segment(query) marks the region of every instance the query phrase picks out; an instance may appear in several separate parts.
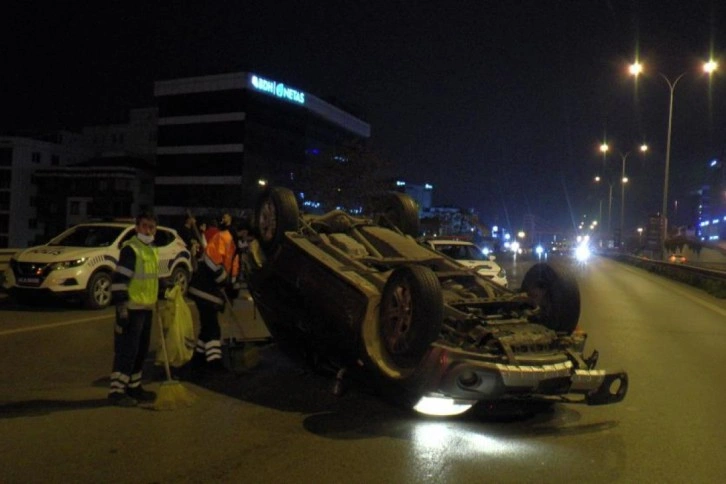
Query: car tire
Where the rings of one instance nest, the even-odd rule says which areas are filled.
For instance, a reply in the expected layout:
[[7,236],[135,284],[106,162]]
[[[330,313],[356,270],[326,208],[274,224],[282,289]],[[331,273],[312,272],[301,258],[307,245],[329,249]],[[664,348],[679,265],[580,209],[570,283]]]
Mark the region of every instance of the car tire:
[[389,277],[383,289],[381,302],[379,335],[382,341],[382,347],[389,359],[403,370],[415,369],[440,333],[443,319],[443,294],[438,278],[434,272],[424,266],[413,265],[396,268]]
[[182,289],[182,294],[186,294],[188,287],[190,278],[190,274],[188,270],[181,265],[179,265],[173,269],[170,279],[173,285],[180,285]]
[[106,272],[96,272],[89,280],[86,289],[86,306],[91,309],[102,309],[108,306],[111,302],[111,275]]
[[397,192],[390,192],[373,203],[373,211],[380,225],[391,228],[395,227],[405,235],[416,237],[418,236],[420,227],[419,210],[415,201],[409,196],[405,194]]
[[276,252],[282,242],[285,232],[298,230],[299,224],[299,209],[293,192],[287,188],[279,187],[274,187],[261,194],[256,203],[254,215],[255,227],[260,246],[268,257]]
[[555,268],[547,263],[538,263],[531,267],[524,276],[521,290],[527,293],[530,298],[540,309],[539,323],[557,332],[571,334],[577,326],[581,309],[580,292],[575,278],[570,271],[562,267]]

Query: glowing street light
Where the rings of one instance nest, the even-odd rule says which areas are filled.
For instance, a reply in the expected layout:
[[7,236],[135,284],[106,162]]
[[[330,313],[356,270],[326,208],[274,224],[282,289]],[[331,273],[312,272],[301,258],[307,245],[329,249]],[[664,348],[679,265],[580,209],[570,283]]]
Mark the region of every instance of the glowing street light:
[[[662,206],[661,214],[663,222],[662,244],[664,243],[667,233],[668,188],[669,182],[669,174],[671,147],[672,128],[674,97],[675,89],[679,81],[689,72],[685,71],[672,80],[662,73],[658,73],[666,82],[669,88],[669,104],[666,146],[666,152],[664,174],[664,182]],[[703,64],[703,70],[706,74],[710,75],[714,73],[718,66],[717,62],[711,59]],[[630,74],[636,77],[644,71],[643,65],[636,61],[629,68]]]
[[[628,157],[631,153],[631,151],[625,152],[627,153],[618,152],[621,158],[621,175],[620,179],[621,183],[620,219],[619,230],[620,228],[620,237],[622,238],[624,227],[624,208],[625,204],[624,200],[625,188],[625,184],[628,183],[628,178],[626,175],[626,162]],[[610,146],[604,141],[600,146],[600,151],[604,154],[610,150]],[[647,144],[643,143],[638,148],[641,153],[645,154],[649,148]],[[609,216],[610,218],[612,199],[610,199]],[[600,180],[597,177],[596,182]],[[612,185],[610,187],[612,191]]]

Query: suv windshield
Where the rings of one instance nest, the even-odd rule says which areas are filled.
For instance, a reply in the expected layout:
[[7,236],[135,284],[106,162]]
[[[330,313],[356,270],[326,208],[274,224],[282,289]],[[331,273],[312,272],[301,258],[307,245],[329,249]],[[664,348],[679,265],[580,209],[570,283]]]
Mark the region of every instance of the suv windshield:
[[103,226],[92,226],[78,226],[68,232],[63,233],[49,242],[48,245],[56,246],[79,247],[106,247],[111,245],[119,236],[124,229],[123,227]]

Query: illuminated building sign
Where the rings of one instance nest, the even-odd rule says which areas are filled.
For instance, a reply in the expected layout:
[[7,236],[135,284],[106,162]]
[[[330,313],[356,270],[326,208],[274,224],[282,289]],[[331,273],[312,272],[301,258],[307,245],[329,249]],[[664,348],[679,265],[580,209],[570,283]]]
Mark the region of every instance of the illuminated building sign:
[[276,97],[284,99],[288,101],[300,104],[305,104],[305,93],[301,91],[291,88],[285,84],[263,78],[255,75],[251,75],[251,84],[256,90],[261,91]]

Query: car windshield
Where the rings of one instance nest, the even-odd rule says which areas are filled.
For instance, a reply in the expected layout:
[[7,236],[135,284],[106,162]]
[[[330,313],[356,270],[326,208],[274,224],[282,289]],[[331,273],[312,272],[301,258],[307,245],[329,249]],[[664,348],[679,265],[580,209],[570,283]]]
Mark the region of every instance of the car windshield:
[[105,226],[92,226],[78,226],[61,234],[57,237],[51,240],[48,245],[56,246],[77,247],[106,247],[111,245],[119,236],[124,229],[123,227]]
[[476,260],[487,261],[489,260],[477,247],[472,245],[452,244],[435,244],[435,249],[440,252],[456,260]]

